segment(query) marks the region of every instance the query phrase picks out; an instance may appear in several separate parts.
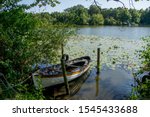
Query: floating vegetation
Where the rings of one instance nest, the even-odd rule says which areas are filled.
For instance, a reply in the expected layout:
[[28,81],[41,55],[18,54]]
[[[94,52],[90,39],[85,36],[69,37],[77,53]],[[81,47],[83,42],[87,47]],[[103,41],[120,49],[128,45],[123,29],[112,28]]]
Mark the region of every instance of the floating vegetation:
[[113,46],[114,49],[118,49],[119,47],[116,45]]
[[141,65],[141,61],[139,60],[137,51],[140,50],[145,43],[141,40],[133,40],[123,39],[111,37],[104,37],[94,36],[76,35],[78,36],[73,36],[69,38],[68,42],[65,47],[65,53],[68,54],[69,54],[70,58],[71,59],[83,56],[83,55],[87,55],[91,57],[92,59],[92,67],[95,67],[96,65],[97,53],[96,51],[99,46],[101,50],[101,64],[105,64],[108,66],[113,68],[115,65],[119,64],[123,64],[129,68],[130,69],[139,69]]

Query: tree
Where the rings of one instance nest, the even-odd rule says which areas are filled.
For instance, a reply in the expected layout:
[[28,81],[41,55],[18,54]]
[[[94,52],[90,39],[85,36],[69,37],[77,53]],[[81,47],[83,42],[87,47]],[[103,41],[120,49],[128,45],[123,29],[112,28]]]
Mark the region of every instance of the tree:
[[146,9],[144,13],[142,13],[141,19],[141,23],[144,24],[148,24],[149,26],[150,22],[150,7]]
[[88,24],[88,19],[89,21],[88,16],[89,18],[88,13],[88,12],[86,8],[83,7],[85,6],[79,5],[75,6],[74,6],[65,10],[66,13],[71,14],[72,14],[73,18],[72,16],[74,24],[80,25],[84,25]]
[[[22,0],[6,1],[2,0],[0,6],[1,10],[0,15],[0,32],[1,30],[0,37],[0,71],[6,78],[10,83],[15,85],[17,84],[21,84],[15,88],[19,91],[23,92],[23,96],[30,89],[31,92],[31,88],[31,85],[29,89],[26,89],[27,83],[23,84],[26,79],[29,79],[33,69],[34,69],[33,66],[38,63],[46,62],[51,63],[56,62],[57,59],[59,55],[59,50],[61,46],[60,46],[71,33],[72,35],[72,31],[68,28],[62,25],[61,26],[53,25],[49,22],[49,15],[46,13],[40,14],[41,16],[31,13],[26,13],[25,10],[32,7],[36,5],[44,5],[49,4],[53,6],[57,3],[57,1],[49,0],[44,1],[42,0],[37,0],[33,3],[31,5],[27,5],[17,4]],[[12,93],[11,97],[15,98],[15,93]],[[41,97],[36,97],[35,97],[33,96],[36,99]],[[35,94],[37,96],[37,91]],[[43,17],[42,19],[39,17]]]
[[117,25],[117,21],[112,17],[108,18],[107,19],[106,17],[105,22],[104,24],[109,25]]
[[99,14],[100,13],[100,9],[95,5],[92,5],[90,6],[88,11],[89,15]]
[[105,24],[110,25],[126,25],[130,23],[131,21],[131,15],[129,11],[127,10],[129,9],[119,7],[118,8],[112,9],[113,8],[108,9],[104,9],[104,11],[102,8],[102,13],[104,17],[105,21]]
[[131,19],[131,15],[128,10],[129,9],[123,9],[121,8],[119,13],[118,16],[119,21],[121,21],[121,24],[125,25],[123,24],[129,24],[129,23]]
[[131,15],[131,23],[134,24],[139,24],[140,22],[141,17],[141,13],[137,10],[133,9],[129,9],[129,11]]
[[103,25],[104,23],[104,19],[102,15],[100,14],[96,14],[92,15],[89,21],[89,24],[92,25]]

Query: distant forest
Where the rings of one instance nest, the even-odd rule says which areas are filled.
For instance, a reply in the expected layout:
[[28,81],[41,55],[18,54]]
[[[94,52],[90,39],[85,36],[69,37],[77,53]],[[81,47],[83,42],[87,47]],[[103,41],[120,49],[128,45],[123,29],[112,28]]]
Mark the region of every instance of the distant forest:
[[83,7],[85,6],[79,5],[77,5],[66,9],[62,12],[54,12],[50,14],[48,12],[42,13],[40,13],[34,14],[40,18],[44,19],[54,24],[59,23],[67,24],[84,25],[131,25],[135,26],[142,25],[150,25],[150,7],[144,10],[142,9],[140,10],[123,8],[119,7],[118,8],[102,9],[101,8],[96,6],[97,5],[92,5],[88,8]]

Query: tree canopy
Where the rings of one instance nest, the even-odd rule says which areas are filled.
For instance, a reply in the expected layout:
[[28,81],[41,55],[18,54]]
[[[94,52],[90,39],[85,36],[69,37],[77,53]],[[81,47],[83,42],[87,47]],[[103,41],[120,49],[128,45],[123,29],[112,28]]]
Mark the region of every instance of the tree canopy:
[[[29,91],[28,90],[27,86],[29,85],[23,82],[27,79],[33,80],[31,78],[31,74],[34,69],[35,64],[46,63],[53,63],[57,61],[62,43],[64,43],[66,38],[72,34],[72,31],[64,25],[53,25],[51,22],[51,18],[49,14],[47,13],[41,13],[40,15],[32,13],[28,13],[24,11],[27,9],[33,7],[37,5],[44,5],[48,4],[52,6],[54,6],[59,2],[56,0],[37,0],[29,5],[26,5],[19,3],[23,0],[1,0],[0,3],[0,9],[1,7],[0,14],[0,73],[3,74],[10,84],[13,84],[18,86],[14,87],[16,88],[18,92],[22,92],[22,94],[24,94]],[[13,91],[12,95],[7,96],[7,98],[11,98],[17,95]],[[6,96],[11,91],[10,89],[7,93],[3,93],[3,97],[2,95],[1,98]],[[41,98],[36,95],[35,98]],[[16,84],[20,84],[21,82],[21,86]],[[30,90],[32,89],[30,86]],[[21,93],[16,93],[19,94]]]
[[144,25],[148,25],[150,24],[149,22],[150,20],[148,19],[149,17],[149,8],[146,8],[148,9],[141,11],[143,10],[130,9],[118,7],[119,8],[112,8],[106,9],[99,8],[95,5],[91,5],[89,8],[85,8],[85,7],[81,5],[77,5],[70,8],[68,8],[61,13],[57,12],[52,13],[51,15],[55,20],[55,22],[68,23],[68,24],[85,25]]

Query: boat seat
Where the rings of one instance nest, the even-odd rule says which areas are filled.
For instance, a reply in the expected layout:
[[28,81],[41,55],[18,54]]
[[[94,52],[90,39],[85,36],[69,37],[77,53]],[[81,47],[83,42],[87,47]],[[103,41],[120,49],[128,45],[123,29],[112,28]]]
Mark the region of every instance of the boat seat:
[[73,65],[69,65],[68,66],[75,67],[79,67],[81,66]]

